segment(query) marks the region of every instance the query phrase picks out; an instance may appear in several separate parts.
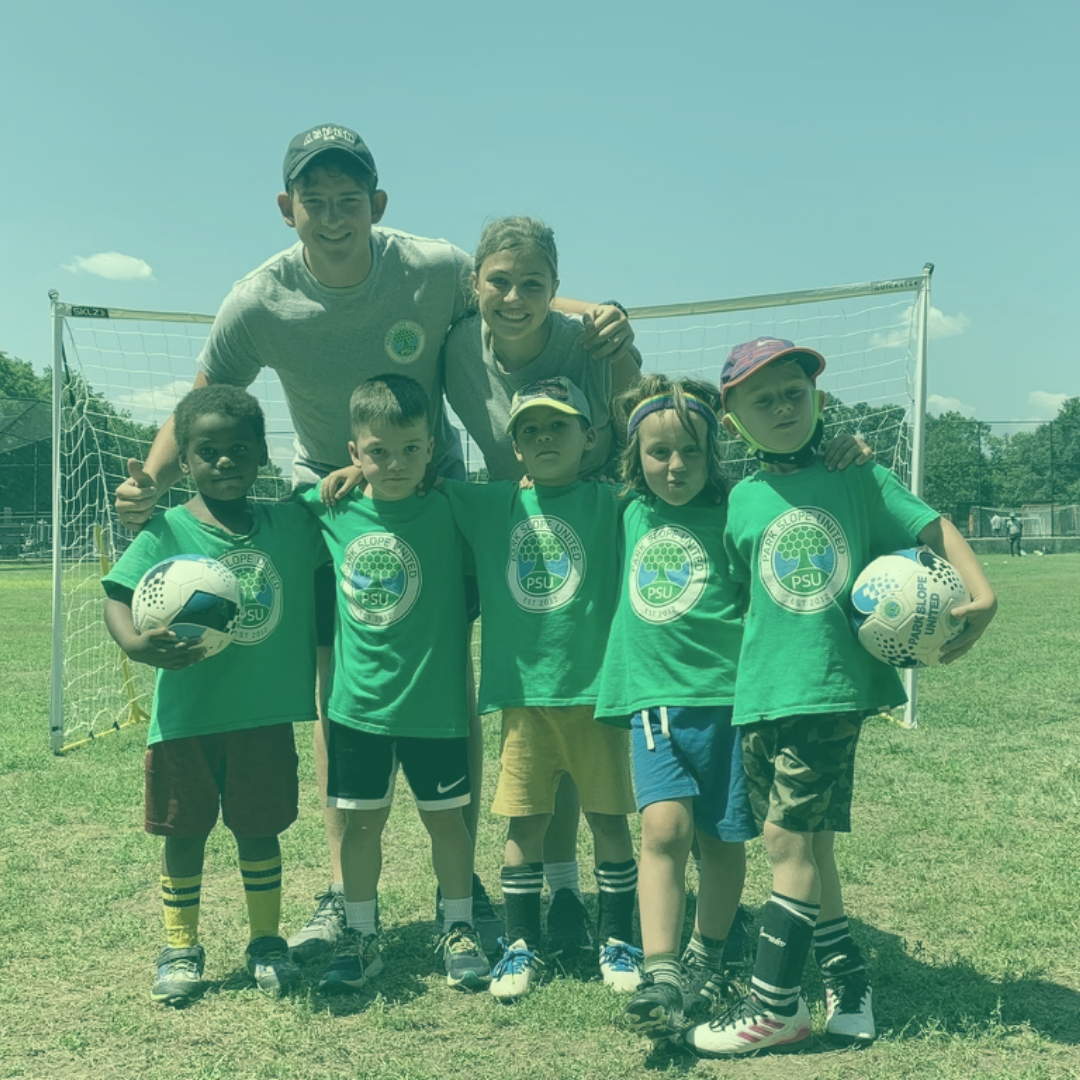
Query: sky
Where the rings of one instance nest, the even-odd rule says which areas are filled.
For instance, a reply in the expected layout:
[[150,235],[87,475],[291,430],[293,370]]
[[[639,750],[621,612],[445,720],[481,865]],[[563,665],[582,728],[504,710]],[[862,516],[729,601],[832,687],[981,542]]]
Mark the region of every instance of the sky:
[[934,262],[928,395],[931,412],[953,409],[982,420],[1046,420],[1080,390],[1071,326],[1080,292],[1080,213],[1077,209],[1080,5],[1071,0],[914,0],[902,5],[826,0],[698,0],[522,3],[323,0],[310,5],[194,0],[181,4],[58,1],[14,6],[5,16],[0,113],[0,194],[9,219],[0,246],[0,348],[43,369],[51,363],[48,290],[75,304],[214,313],[233,282],[293,240],[276,207],[284,150],[293,134],[320,123],[340,123],[360,131],[375,155],[390,204],[383,224],[473,247],[486,219],[513,212],[542,216],[557,232],[563,294],[636,306],[721,298],[913,276]]

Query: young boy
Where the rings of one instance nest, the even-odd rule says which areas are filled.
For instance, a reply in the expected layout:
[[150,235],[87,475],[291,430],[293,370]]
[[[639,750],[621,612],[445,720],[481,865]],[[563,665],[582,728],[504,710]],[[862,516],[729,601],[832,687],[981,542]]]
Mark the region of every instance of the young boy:
[[793,1050],[809,1045],[811,1020],[799,984],[811,946],[826,986],[827,1034],[850,1043],[867,1043],[876,1036],[869,978],[845,916],[833,849],[835,832],[849,832],[855,751],[864,715],[905,700],[897,672],[873,658],[857,642],[848,620],[849,592],[854,578],[873,557],[917,543],[928,545],[957,567],[973,598],[954,613],[969,620],[966,630],[942,651],[948,662],[966,652],[983,632],[997,610],[994,594],[969,546],[951,524],[901,486],[895,475],[878,465],[829,473],[818,459],[823,398],[814,383],[826,364],[821,354],[780,339],[764,338],[734,347],[720,376],[726,427],[755,451],[764,468],[731,492],[725,541],[734,579],[748,583],[749,605],[736,683],[734,723],[743,726],[742,746],[751,799],[773,867],[773,893],[765,906],[750,993],[722,1017],[688,1031],[687,1045],[707,1056],[748,1055],[764,1049]]
[[329,718],[327,804],[346,813],[341,853],[346,927],[319,985],[325,990],[361,987],[384,968],[378,945],[377,886],[382,862],[381,835],[390,812],[398,764],[403,767],[431,842],[434,868],[442,894],[447,929],[440,943],[449,986],[475,990],[490,982],[490,970],[473,923],[473,843],[462,812],[471,797],[467,743],[466,664],[466,618],[463,545],[445,498],[436,492],[421,499],[415,494],[434,451],[428,399],[420,385],[408,377],[389,373],[364,382],[352,393],[350,455],[365,484],[331,508],[323,505],[318,488],[308,488],[297,497],[317,518],[334,561],[338,603],[332,690],[326,712]]
[[504,955],[495,968],[490,992],[502,1001],[513,1001],[528,992],[538,972],[544,837],[553,812],[556,788],[563,772],[573,776],[594,838],[599,901],[600,964],[605,982],[617,990],[634,991],[640,982],[640,951],[629,945],[637,875],[626,816],[633,808],[627,733],[593,721],[599,672],[618,589],[616,549],[618,507],[611,487],[577,480],[583,455],[596,439],[585,395],[568,379],[559,377],[526,385],[514,395],[506,431],[513,435],[515,453],[536,486],[525,491],[512,480],[483,485],[443,482],[454,516],[474,552],[483,612],[480,713],[502,710],[502,769],[492,810],[511,819],[501,883],[504,894],[507,930]]
[[[159,667],[145,763],[145,829],[165,838],[161,874],[167,945],[159,959],[151,999],[168,1005],[185,1006],[200,993],[205,958],[198,931],[204,847],[220,812],[236,838],[251,930],[245,963],[260,989],[277,994],[294,986],[299,974],[278,931],[281,896],[281,858],[278,837],[297,816],[297,765],[292,723],[312,719],[314,686],[313,572],[326,555],[313,521],[296,505],[251,503],[246,497],[267,457],[263,415],[257,401],[239,388],[216,386],[194,390],[177,406],[175,427],[182,471],[193,479],[198,493],[187,503],[151,520],[104,579],[106,624],[116,642],[133,660]],[[204,658],[197,641],[183,642],[166,629],[136,633],[131,608],[134,590],[146,570],[168,557],[193,553],[211,556],[232,569],[241,583],[245,613],[232,645],[222,654]]]

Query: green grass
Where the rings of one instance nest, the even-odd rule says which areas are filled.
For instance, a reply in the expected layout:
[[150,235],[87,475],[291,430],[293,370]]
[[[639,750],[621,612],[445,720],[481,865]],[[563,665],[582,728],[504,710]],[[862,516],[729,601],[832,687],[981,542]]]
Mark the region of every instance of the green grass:
[[[999,617],[970,657],[921,677],[918,730],[906,731],[881,719],[868,724],[859,753],[854,832],[838,844],[849,914],[872,963],[880,1040],[868,1051],[835,1051],[819,1036],[808,1054],[729,1063],[655,1058],[614,1024],[621,1004],[595,981],[555,976],[514,1009],[447,990],[432,948],[430,921],[434,888],[426,839],[408,797],[399,799],[388,830],[382,896],[388,970],[372,992],[325,1001],[309,989],[281,1003],[259,997],[243,977],[244,907],[231,837],[219,828],[209,845],[202,924],[210,989],[201,1002],[179,1013],[151,1005],[148,995],[152,962],[161,946],[156,841],[141,832],[142,730],[128,729],[60,759],[47,752],[49,586],[44,568],[0,568],[0,1077],[201,1080],[217,1078],[416,1080],[462,1076],[482,1080],[611,1080],[648,1074],[819,1080],[994,1077],[1039,1080],[1080,1076],[1080,959],[1077,855],[1080,826],[1080,745],[1073,734],[1079,710],[1080,556],[984,560],[1002,602]],[[286,931],[302,924],[328,877],[307,729],[300,731],[304,797],[300,821],[284,836]],[[501,857],[501,824],[485,814],[478,859],[484,879],[495,885]],[[754,844],[746,900],[757,909],[767,896],[769,876],[760,844]],[[821,1035],[820,985],[809,967],[805,985]],[[487,796],[494,785],[497,731],[489,724]]]

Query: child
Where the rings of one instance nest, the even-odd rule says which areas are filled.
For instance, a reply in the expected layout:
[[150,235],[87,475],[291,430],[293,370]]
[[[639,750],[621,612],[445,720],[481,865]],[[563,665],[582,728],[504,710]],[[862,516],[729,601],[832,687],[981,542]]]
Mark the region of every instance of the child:
[[[745,842],[757,834],[749,804],[738,739],[731,723],[736,664],[742,639],[740,594],[728,575],[723,546],[727,486],[720,471],[716,390],[703,382],[654,374],[645,376],[616,403],[627,423],[627,445],[623,458],[623,477],[636,496],[623,516],[623,583],[600,681],[597,717],[631,728],[635,787],[642,823],[639,901],[645,974],[641,988],[625,1009],[625,1022],[633,1030],[660,1041],[678,1035],[685,1009],[700,1013],[718,1002],[726,989],[724,947],[740,899],[745,873]],[[701,871],[695,930],[681,961],[679,952],[685,909],[685,867],[695,833],[700,847]]]
[[526,995],[536,977],[541,934],[540,904],[543,881],[543,846],[560,777],[567,772],[574,778],[594,839],[599,901],[600,964],[605,982],[617,990],[634,990],[638,984],[640,951],[629,945],[637,874],[626,817],[633,805],[625,733],[593,722],[596,684],[616,597],[616,499],[609,486],[577,480],[582,458],[596,442],[587,400],[568,378],[552,378],[522,388],[514,397],[507,424],[516,454],[536,486],[523,490],[513,481],[474,485],[445,481],[443,486],[460,527],[474,551],[484,616],[480,712],[503,712],[502,769],[492,810],[511,819],[502,876],[507,928],[504,954],[495,969],[490,992],[504,1002]]
[[954,612],[969,621],[966,630],[942,652],[949,661],[965,653],[983,632],[996,611],[995,597],[974,553],[952,525],[901,486],[895,475],[878,465],[833,474],[824,469],[815,448],[821,436],[823,396],[814,385],[826,362],[820,354],[780,339],[763,338],[734,347],[720,375],[726,427],[749,445],[763,463],[762,471],[739,484],[731,493],[725,542],[734,579],[748,584],[749,606],[736,686],[734,723],[742,727],[742,747],[751,800],[773,867],[773,893],[765,906],[750,993],[722,1017],[688,1031],[686,1042],[708,1056],[746,1055],[765,1049],[796,1050],[808,1045],[811,1019],[801,993],[801,974],[811,945],[826,986],[827,1033],[846,1042],[867,1043],[876,1036],[869,978],[845,916],[833,850],[835,831],[849,832],[855,750],[863,717],[880,707],[900,704],[905,697],[896,671],[871,657],[857,642],[848,619],[849,591],[856,574],[875,556],[916,543],[927,544],[957,567],[974,599]]
[[[161,885],[167,935],[151,996],[154,1001],[182,1007],[200,993],[205,958],[198,931],[204,847],[219,813],[236,838],[250,924],[245,964],[261,990],[271,993],[287,991],[300,976],[278,931],[281,894],[281,858],[278,837],[297,817],[297,765],[292,723],[312,719],[314,688],[313,573],[325,555],[315,524],[296,505],[251,503],[246,497],[267,457],[264,417],[256,399],[236,387],[216,386],[192,390],[177,407],[175,430],[182,471],[193,479],[198,492],[189,502],[151,520],[103,581],[106,592],[105,621],[114,639],[133,660],[159,667],[145,765],[145,829],[164,838]],[[191,553],[207,554],[233,569],[241,582],[245,613],[233,645],[220,655],[203,660],[198,642],[182,642],[166,629],[135,633],[131,609],[133,590],[146,570],[167,557]]]
[[297,496],[319,521],[336,567],[338,616],[329,716],[327,805],[346,811],[341,853],[347,928],[319,982],[323,990],[361,987],[384,968],[379,950],[376,891],[382,862],[381,835],[390,812],[398,763],[404,768],[432,845],[432,860],[442,894],[447,930],[440,942],[449,986],[473,990],[486,986],[491,974],[473,923],[473,843],[462,812],[471,799],[467,749],[466,620],[462,540],[454,526],[446,499],[436,492],[421,499],[415,494],[433,454],[428,398],[418,383],[407,377],[389,373],[364,382],[352,393],[350,457],[364,476],[364,485],[329,509],[314,486]]

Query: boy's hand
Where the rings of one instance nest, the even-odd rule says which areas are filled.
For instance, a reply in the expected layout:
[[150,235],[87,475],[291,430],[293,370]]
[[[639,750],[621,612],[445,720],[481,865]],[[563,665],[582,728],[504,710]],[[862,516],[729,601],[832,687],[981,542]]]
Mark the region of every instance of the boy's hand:
[[626,315],[618,308],[612,305],[597,305],[582,315],[584,329],[579,341],[584,349],[595,359],[603,359],[614,365],[630,357],[634,339],[634,332]]
[[168,670],[182,670],[204,659],[205,651],[201,646],[202,638],[190,639],[181,639],[168,628],[147,631],[138,635],[127,644],[124,650],[131,659],[137,662]]
[[117,487],[115,504],[118,515],[122,523],[129,528],[139,530],[151,516],[158,500],[160,493],[155,479],[143,469],[143,463],[133,458],[127,461],[129,476]]
[[348,466],[331,472],[320,483],[320,498],[324,505],[331,507],[342,498],[355,488],[363,485],[364,477],[363,472],[358,466]]
[[875,455],[872,449],[860,436],[844,434],[823,445],[825,467],[829,471],[843,470],[853,463],[861,466],[871,461]]
[[958,636],[940,649],[940,659],[942,664],[948,664],[958,659],[968,652],[982,635],[996,614],[997,606],[997,599],[992,593],[987,597],[976,597],[966,604],[952,609],[952,614],[958,618],[967,618],[967,626]]

